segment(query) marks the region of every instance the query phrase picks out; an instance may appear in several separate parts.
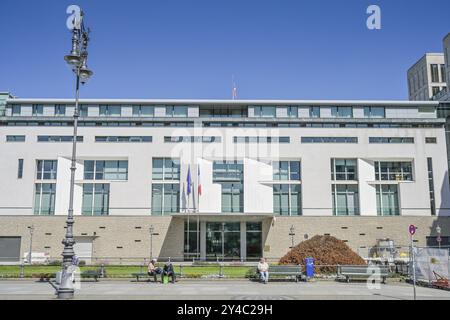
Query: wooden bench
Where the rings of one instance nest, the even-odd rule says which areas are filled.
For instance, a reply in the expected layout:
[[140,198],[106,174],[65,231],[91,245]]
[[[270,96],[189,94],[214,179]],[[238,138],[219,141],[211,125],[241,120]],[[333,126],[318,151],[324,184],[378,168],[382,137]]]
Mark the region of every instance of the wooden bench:
[[[269,282],[272,278],[272,276],[286,276],[291,277],[297,282],[299,282],[303,277],[302,267],[300,266],[270,266],[269,269]],[[256,276],[259,280],[259,272],[256,267],[255,274]]]
[[142,278],[148,278],[148,282],[153,276],[154,282],[157,282],[157,274],[155,273],[151,276],[147,273],[132,273],[132,276],[136,278],[136,282],[139,282],[139,279]]
[[338,266],[338,279],[344,279],[348,283],[352,280],[366,280],[373,276],[374,277],[379,277],[382,281],[383,284],[386,283],[386,279],[389,274],[389,266],[370,265],[372,266]]
[[80,276],[82,277],[80,278],[93,278],[97,283],[98,281],[98,280],[101,276],[101,270],[87,270],[82,272],[81,272]]

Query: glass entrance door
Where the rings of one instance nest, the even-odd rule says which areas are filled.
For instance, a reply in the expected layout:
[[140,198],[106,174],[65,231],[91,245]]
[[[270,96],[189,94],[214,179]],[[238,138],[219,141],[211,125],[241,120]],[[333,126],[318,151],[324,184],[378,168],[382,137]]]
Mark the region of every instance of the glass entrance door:
[[240,222],[208,222],[206,225],[206,260],[239,260],[241,256],[241,250],[240,246],[241,242],[240,226]]

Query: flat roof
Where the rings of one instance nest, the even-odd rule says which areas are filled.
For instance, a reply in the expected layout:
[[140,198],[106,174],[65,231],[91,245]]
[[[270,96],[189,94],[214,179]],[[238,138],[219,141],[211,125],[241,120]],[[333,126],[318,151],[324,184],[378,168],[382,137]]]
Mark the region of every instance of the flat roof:
[[[131,104],[174,105],[234,105],[238,106],[251,105],[294,105],[317,106],[375,106],[403,106],[407,107],[416,106],[438,106],[440,101],[420,101],[398,100],[269,100],[232,100],[226,99],[222,100],[218,99],[80,99],[80,103],[85,104],[120,104],[124,105]],[[17,104],[73,104],[76,100],[72,99],[32,98],[12,98],[7,100],[8,103]]]

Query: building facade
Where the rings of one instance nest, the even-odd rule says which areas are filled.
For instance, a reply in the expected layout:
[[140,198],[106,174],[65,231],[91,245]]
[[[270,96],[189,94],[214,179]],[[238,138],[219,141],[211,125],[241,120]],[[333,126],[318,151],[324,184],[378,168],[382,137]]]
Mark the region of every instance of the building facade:
[[[378,239],[393,239],[397,245],[408,245],[408,226],[413,223],[419,227],[415,241],[420,245],[430,245],[435,239],[435,227],[440,224],[445,242],[450,234],[450,196],[444,120],[437,117],[439,102],[347,101],[123,100],[92,100],[81,100],[75,192],[75,230],[77,255],[88,262],[111,259],[138,259],[152,256],[177,260],[201,259],[254,260],[262,256],[278,260],[291,246],[316,235],[330,234],[344,240],[356,251],[361,252],[377,244]],[[11,263],[29,252],[30,227],[34,227],[32,251],[56,258],[60,257],[69,199],[73,100],[59,99],[19,99],[4,93],[4,115],[0,117],[0,216],[0,260]]]
[[432,98],[440,93],[442,94],[447,92],[447,81],[446,79],[447,75],[444,53],[427,53],[409,69],[407,74],[408,82],[409,100],[414,101],[424,101],[431,100]]

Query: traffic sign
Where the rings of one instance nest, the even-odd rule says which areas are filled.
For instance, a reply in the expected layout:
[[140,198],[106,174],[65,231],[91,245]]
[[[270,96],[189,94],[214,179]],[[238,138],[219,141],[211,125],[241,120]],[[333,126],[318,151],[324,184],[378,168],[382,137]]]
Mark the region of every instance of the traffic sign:
[[438,243],[442,242],[442,240],[441,236],[439,236],[438,235],[437,240]]
[[415,225],[410,225],[409,228],[409,232],[412,236],[413,235],[416,233],[416,229],[417,229]]

